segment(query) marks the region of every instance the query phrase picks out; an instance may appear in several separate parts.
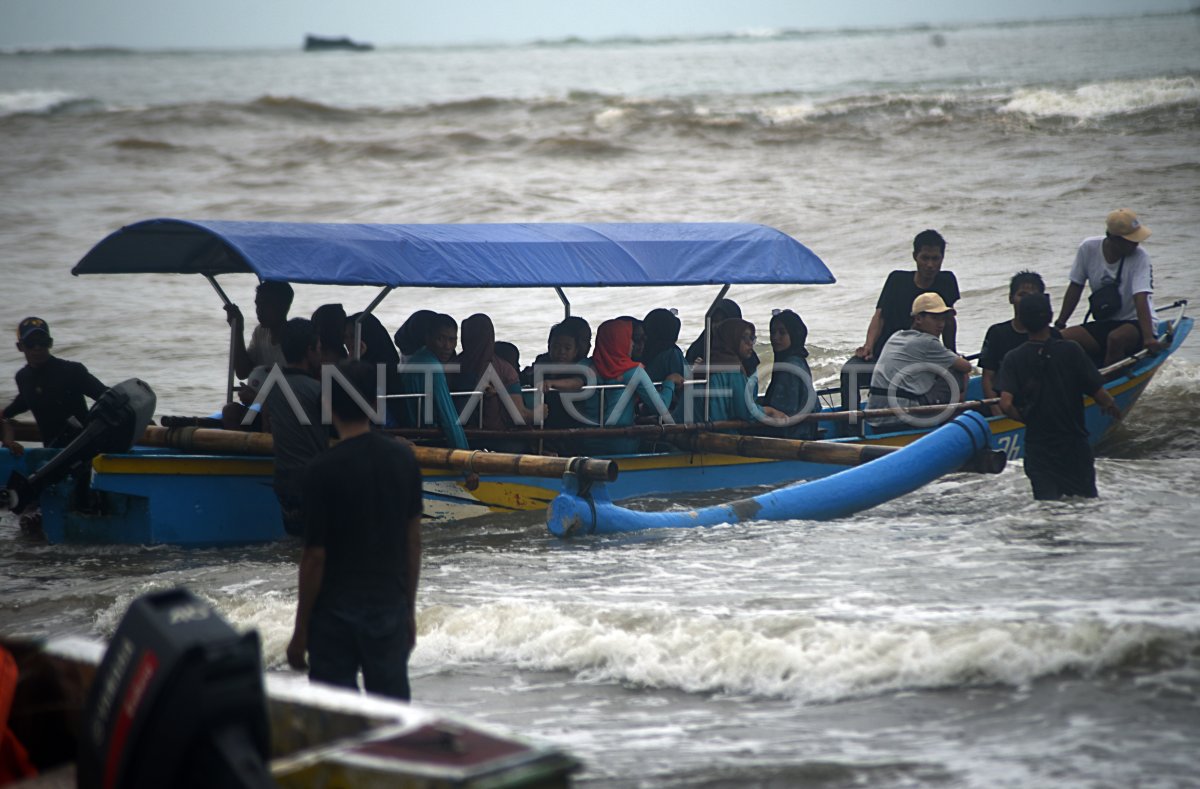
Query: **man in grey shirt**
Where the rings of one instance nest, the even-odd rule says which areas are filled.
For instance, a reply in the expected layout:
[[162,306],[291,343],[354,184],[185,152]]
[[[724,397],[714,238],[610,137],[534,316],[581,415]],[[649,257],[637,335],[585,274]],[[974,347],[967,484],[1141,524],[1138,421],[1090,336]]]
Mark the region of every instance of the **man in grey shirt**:
[[[896,332],[886,342],[876,364],[871,381],[868,409],[947,403],[960,398],[965,384],[965,377],[972,369],[972,363],[943,345],[940,339],[947,319],[955,315],[955,310],[947,306],[938,293],[923,293],[914,300],[911,311],[912,328]],[[897,430],[912,426],[894,417],[876,417],[867,421],[877,431]]]
[[267,391],[264,406],[274,444],[274,489],[281,505],[285,530],[290,534],[301,535],[304,527],[302,508],[303,492],[302,488],[303,472],[310,461],[328,448],[330,434],[328,426],[321,423],[321,385],[318,379],[320,360],[315,330],[310,320],[296,318],[288,321],[284,327],[281,345],[286,364],[282,369],[282,379],[278,378],[279,372],[273,371],[264,387]]

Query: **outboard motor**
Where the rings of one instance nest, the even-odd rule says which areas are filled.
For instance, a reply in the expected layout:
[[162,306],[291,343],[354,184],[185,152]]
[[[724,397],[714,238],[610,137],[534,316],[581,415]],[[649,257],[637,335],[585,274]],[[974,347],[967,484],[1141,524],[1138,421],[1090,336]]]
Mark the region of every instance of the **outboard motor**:
[[152,417],[157,399],[152,389],[144,382],[136,378],[127,380],[109,389],[95,403],[89,412],[81,432],[51,460],[27,478],[16,472],[12,473],[5,489],[0,490],[0,509],[7,508],[19,514],[35,501],[44,489],[63,479],[82,464],[89,463],[95,455],[106,452],[123,452],[128,450],[144,432]]
[[262,679],[261,650],[257,631],[240,635],[205,602],[183,588],[144,595],[133,601],[112,639],[96,675],[84,711],[77,767],[78,789],[160,789],[167,787],[186,789],[276,787],[268,769],[269,725]]

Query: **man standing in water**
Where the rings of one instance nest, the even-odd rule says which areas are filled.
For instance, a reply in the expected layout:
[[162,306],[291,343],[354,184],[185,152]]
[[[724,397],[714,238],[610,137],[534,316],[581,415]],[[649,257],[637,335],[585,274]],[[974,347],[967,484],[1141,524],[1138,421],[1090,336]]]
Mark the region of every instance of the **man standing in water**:
[[[947,307],[952,308],[960,296],[957,280],[952,272],[942,270],[946,246],[945,240],[936,230],[928,229],[916,235],[913,241],[913,258],[917,270],[895,270],[890,273],[877,301],[876,309],[869,324],[864,344],[857,349],[854,356],[844,365],[841,374],[841,389],[843,408],[857,408],[860,381],[870,381],[875,361],[879,358],[884,345],[894,333],[911,328],[912,317],[910,311],[914,300],[922,294],[937,293]],[[940,334],[943,345],[952,352],[956,350],[956,319],[952,313],[947,318]]]
[[[993,325],[987,330],[978,360],[978,365],[982,371],[981,382],[984,398],[993,399],[999,396],[994,387],[994,379],[1006,354],[1028,341],[1028,334],[1018,315],[1018,306],[1025,295],[1045,293],[1044,281],[1036,272],[1025,270],[1014,275],[1010,281],[1009,301],[1013,308],[1013,318]],[[1049,334],[1056,339],[1061,338],[1061,333],[1052,327]],[[1001,409],[996,405],[991,407],[993,415],[1002,415]]]
[[1044,293],[1024,296],[1018,306],[1018,317],[1030,336],[1028,341],[1005,356],[995,384],[1001,398],[1000,407],[1009,417],[1025,423],[1024,470],[1031,483],[1035,499],[1052,500],[1071,495],[1093,498],[1097,496],[1093,455],[1090,448],[1084,414],[1083,395],[1092,395],[1103,412],[1115,419],[1121,419],[1121,412],[1104,386],[1099,371],[1079,344],[1066,339],[1052,339],[1050,331],[1051,309],[1049,299]]
[[416,638],[415,603],[421,556],[422,487],[419,466],[407,444],[371,430],[369,418],[358,400],[370,404],[374,399],[375,369],[366,363],[352,362],[341,367],[353,390],[335,384],[332,393],[332,419],[342,441],[310,463],[305,490],[305,546],[301,560],[295,629],[287,650],[288,664],[299,670],[308,666],[310,680],[357,689],[360,668],[366,691],[405,700],[410,698],[407,663]]

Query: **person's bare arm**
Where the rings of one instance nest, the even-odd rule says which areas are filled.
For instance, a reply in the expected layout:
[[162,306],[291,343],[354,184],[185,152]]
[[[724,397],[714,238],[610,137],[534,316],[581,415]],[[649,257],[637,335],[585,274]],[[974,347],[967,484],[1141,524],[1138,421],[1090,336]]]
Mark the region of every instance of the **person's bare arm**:
[[1068,286],[1063,298],[1062,304],[1057,318],[1054,324],[1055,327],[1061,329],[1065,328],[1082,295],[1083,285],[1071,282]]
[[855,356],[870,362],[874,357],[873,349],[882,331],[883,325],[882,308],[877,308],[874,313],[868,327],[865,343],[855,351]]
[[415,604],[419,578],[422,554],[421,529],[422,516],[418,515],[409,520],[408,527],[408,560],[406,570],[406,591],[410,606],[409,614],[410,620],[410,631],[412,638],[411,649],[416,639],[416,625]]
[[1009,417],[1017,421],[1024,421],[1023,417],[1020,412],[1015,406],[1012,393],[1006,392],[1000,393],[1000,402],[999,406],[1002,412]]
[[229,304],[225,308],[227,315],[227,321],[232,328],[237,329],[232,334],[234,365],[235,374],[240,378],[244,379],[250,374],[254,366],[249,356],[244,339],[244,319],[240,310],[236,305]]
[[944,346],[952,351],[956,351],[956,340],[957,326],[956,317],[950,315],[945,322],[942,334],[942,339]]
[[1102,385],[1092,395],[1096,401],[1102,412],[1117,420],[1122,419],[1123,415],[1112,396]]
[[287,649],[287,659],[290,666],[296,669],[303,669],[307,667],[306,657],[310,619],[315,602],[322,586],[326,555],[325,547],[305,547],[300,562],[297,610],[294,631]]
[[1165,344],[1155,336],[1154,324],[1149,305],[1149,294],[1145,292],[1134,293],[1134,299],[1137,315],[1137,319],[1144,342],[1144,347],[1152,353],[1156,353],[1164,348]]
[[[981,382],[984,399],[993,399],[1000,396],[994,389],[994,384],[996,371],[984,369],[982,371]],[[991,410],[993,415],[1001,415],[1003,412],[999,405],[992,405]]]

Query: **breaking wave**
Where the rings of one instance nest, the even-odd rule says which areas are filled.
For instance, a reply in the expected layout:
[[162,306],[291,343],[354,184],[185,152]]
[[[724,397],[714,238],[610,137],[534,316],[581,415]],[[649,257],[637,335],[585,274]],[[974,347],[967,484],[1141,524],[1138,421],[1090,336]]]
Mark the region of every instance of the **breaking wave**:
[[1039,118],[1062,117],[1086,120],[1151,111],[1158,108],[1186,105],[1200,105],[1200,85],[1195,77],[1164,78],[1142,80],[1117,81],[1088,84],[1071,89],[1033,88],[1018,90],[999,110],[1006,113],[1020,113]]
[[553,605],[548,603],[498,602],[466,608],[439,606],[421,612],[419,645],[413,661],[440,664],[486,661],[513,664],[523,669],[574,672],[582,681],[607,682],[694,692],[790,698],[806,702],[824,702],[915,689],[934,689],[999,684],[1022,686],[1066,671],[1088,675],[1107,670],[1134,671],[1193,669],[1200,638],[1196,633],[1153,624],[1108,624],[1097,620],[1063,623],[994,621],[945,625],[825,621],[793,614],[732,621],[710,616],[671,612]]
[[0,92],[0,117],[16,115],[57,115],[75,112],[89,112],[103,108],[101,103],[93,99],[58,90],[23,90],[12,92]]

